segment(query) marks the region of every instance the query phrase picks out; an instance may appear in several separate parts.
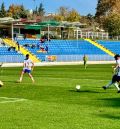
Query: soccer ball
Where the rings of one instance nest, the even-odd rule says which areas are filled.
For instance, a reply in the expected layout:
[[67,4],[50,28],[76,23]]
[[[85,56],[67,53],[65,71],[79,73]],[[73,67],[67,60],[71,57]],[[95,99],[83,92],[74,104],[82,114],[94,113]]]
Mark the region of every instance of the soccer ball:
[[0,87],[4,85],[2,81],[0,81]]
[[76,85],[76,91],[80,91],[80,85]]

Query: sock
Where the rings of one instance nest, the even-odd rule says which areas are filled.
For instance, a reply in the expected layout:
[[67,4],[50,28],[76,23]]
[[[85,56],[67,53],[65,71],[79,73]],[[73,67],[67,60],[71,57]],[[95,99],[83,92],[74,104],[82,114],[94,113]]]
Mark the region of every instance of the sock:
[[22,81],[22,77],[20,77],[20,83]]
[[109,87],[113,84],[111,80],[110,83],[106,85],[106,89],[107,88]]
[[34,78],[32,77],[31,76],[32,82],[34,82]]
[[115,86],[118,90],[119,92],[120,89],[118,84],[116,83],[114,83]]

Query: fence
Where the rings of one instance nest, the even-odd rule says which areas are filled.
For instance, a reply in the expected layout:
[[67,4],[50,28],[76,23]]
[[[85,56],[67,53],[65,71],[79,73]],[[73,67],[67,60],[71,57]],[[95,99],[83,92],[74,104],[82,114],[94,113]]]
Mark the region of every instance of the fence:
[[106,39],[108,40],[109,38],[109,34],[106,32],[83,32],[80,30],[74,30],[74,38],[78,39],[81,38],[85,38],[98,39],[103,39],[101,40]]
[[[82,61],[83,60],[83,56],[85,55],[58,55],[57,58],[57,62],[65,62],[70,61],[68,62]],[[88,60],[91,61],[113,61],[114,59],[114,58],[108,55],[86,55],[88,56]]]
[[[73,62],[82,61],[83,60],[83,56],[85,55],[55,55],[56,57],[56,62]],[[9,56],[4,55],[0,55],[0,62],[9,63],[22,63],[24,59],[24,56],[9,55]],[[114,59],[114,58],[108,55],[86,55],[88,56],[88,60],[91,61],[113,61]],[[45,62],[49,62],[48,59],[47,61],[45,57]]]
[[23,62],[24,58],[24,56],[14,55],[0,55],[0,62],[7,63],[19,63]]

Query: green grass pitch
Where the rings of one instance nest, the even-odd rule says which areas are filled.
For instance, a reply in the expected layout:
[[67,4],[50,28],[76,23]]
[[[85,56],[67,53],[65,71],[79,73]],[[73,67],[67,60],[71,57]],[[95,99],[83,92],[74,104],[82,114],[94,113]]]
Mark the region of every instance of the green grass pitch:
[[[0,80],[4,81],[4,86],[0,90],[0,129],[116,129],[120,128],[120,94],[118,94],[116,88],[113,86],[105,91],[101,87],[107,83],[108,83],[112,75],[112,71],[111,64],[107,65],[89,65],[86,71],[81,65],[73,66],[68,66],[36,67],[33,72],[33,75],[36,81],[33,85],[30,80],[26,74],[22,83],[15,83],[18,79],[22,68],[2,68],[1,73]],[[75,87],[78,83],[81,87],[80,93],[75,91]]]

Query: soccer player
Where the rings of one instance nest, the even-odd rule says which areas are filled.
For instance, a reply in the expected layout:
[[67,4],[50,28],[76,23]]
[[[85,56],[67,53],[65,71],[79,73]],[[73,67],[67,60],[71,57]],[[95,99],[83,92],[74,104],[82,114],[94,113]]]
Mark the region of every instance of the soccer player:
[[88,58],[85,54],[83,57],[84,66],[85,70],[87,68],[87,64]]
[[34,63],[29,59],[29,54],[27,54],[23,64],[23,69],[20,77],[19,82],[22,82],[23,76],[25,73],[29,73],[28,74],[34,84],[34,79],[31,73],[31,71],[32,71],[34,67]]
[[105,86],[103,86],[103,90],[104,88],[105,90],[110,87],[110,86],[114,84],[118,91],[119,94],[120,92],[120,88],[117,82],[119,82],[120,80],[120,55],[115,55],[115,57],[114,57],[116,61],[117,64],[114,68],[114,74],[111,81]]

